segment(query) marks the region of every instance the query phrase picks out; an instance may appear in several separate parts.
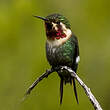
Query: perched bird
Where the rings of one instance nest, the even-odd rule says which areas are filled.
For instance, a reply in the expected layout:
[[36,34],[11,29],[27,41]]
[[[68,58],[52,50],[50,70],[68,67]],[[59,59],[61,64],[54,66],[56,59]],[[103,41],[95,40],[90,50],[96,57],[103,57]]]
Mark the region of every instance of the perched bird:
[[[76,72],[78,65],[79,59],[80,61],[79,52],[78,41],[76,36],[72,32],[70,24],[66,17],[62,16],[64,15],[56,14],[51,14],[46,17],[34,16],[35,17],[42,19],[44,21],[45,25],[47,39],[46,44],[46,53],[47,59],[50,65],[54,68],[54,67],[63,66],[67,66],[71,68],[74,72]],[[73,82],[73,86],[76,99],[76,100],[78,104],[78,98],[76,89],[75,80],[75,79],[71,77],[67,70],[58,70],[57,72],[61,80],[60,81],[60,104],[62,103],[63,93],[63,84],[69,83],[72,84]]]

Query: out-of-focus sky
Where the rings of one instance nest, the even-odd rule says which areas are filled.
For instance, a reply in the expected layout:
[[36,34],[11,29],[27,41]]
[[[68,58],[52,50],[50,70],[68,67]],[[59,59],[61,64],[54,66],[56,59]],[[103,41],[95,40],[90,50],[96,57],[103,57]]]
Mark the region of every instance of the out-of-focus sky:
[[56,73],[54,73],[44,80],[34,89],[30,95],[24,102],[20,102],[26,90],[38,76],[40,76],[46,69],[50,67],[46,59],[45,50],[45,45],[46,37],[45,33],[44,24],[41,20],[33,18],[32,15],[46,16],[53,13],[59,13],[67,17],[70,21],[72,30],[78,38],[80,50],[80,55],[81,59],[78,70],[78,74],[88,86],[89,86],[104,110],[109,110],[110,106],[109,102],[110,98],[110,52],[110,1],[108,0],[47,0],[0,0],[0,109],[3,110],[59,110],[57,109],[64,110],[94,110],[91,104],[80,85],[77,82],[77,88],[79,99],[79,105],[77,105],[76,101],[74,96],[73,89],[69,84],[64,87],[64,94],[63,103],[60,108],[59,101],[59,85],[60,79]]

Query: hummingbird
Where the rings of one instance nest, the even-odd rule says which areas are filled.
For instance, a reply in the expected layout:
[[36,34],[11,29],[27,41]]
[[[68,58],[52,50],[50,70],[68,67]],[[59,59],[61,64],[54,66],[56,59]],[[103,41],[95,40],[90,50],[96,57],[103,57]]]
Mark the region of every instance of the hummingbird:
[[[80,59],[79,54],[79,49],[77,37],[74,34],[71,29],[71,26],[67,18],[64,16],[60,14],[55,13],[55,14],[48,15],[47,17],[35,16],[34,17],[38,18],[44,21],[46,34],[47,39],[46,42],[46,56],[49,63],[52,67],[52,68],[61,66],[65,66],[69,67],[75,72],[76,72],[78,67],[78,63]],[[67,70],[58,70],[57,72],[60,78],[60,104],[62,104],[63,94],[63,85],[67,83],[73,84],[73,90],[74,88],[75,97],[78,104],[78,99],[76,87],[75,80],[73,77],[71,77]]]

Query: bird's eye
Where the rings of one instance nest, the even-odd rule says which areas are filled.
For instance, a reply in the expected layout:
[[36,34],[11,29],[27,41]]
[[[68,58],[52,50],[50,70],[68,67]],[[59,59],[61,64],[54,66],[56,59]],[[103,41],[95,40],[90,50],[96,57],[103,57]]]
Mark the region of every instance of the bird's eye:
[[53,29],[52,28],[52,24],[48,23],[46,23],[46,28],[49,30]]
[[60,24],[59,20],[57,23],[58,24]]

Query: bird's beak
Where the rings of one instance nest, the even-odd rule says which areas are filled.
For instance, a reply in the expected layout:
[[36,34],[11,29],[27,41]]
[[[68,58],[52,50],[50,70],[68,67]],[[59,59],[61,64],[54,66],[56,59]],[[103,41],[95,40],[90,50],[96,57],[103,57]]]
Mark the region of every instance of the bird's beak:
[[45,21],[47,21],[49,20],[44,17],[38,16],[33,15],[33,17],[35,17],[41,19]]

